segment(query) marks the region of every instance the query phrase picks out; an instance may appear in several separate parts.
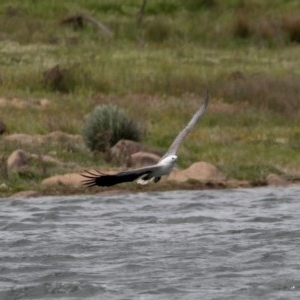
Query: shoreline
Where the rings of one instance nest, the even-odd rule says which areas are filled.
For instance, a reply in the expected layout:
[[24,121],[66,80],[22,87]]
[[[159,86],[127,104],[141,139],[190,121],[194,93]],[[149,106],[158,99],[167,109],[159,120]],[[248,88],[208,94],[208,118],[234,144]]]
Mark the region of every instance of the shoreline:
[[103,188],[97,187],[89,189],[78,186],[54,185],[50,187],[41,189],[24,190],[16,192],[12,192],[6,191],[4,196],[1,196],[0,199],[6,199],[8,200],[18,198],[26,199],[31,198],[51,196],[61,196],[84,195],[97,195],[102,196],[124,194],[132,193],[165,192],[179,190],[195,191],[196,190],[215,190],[240,189],[247,188],[252,189],[263,187],[282,187],[297,186],[300,184],[299,180],[293,180],[275,183],[260,180],[251,182],[249,181],[229,180],[222,182],[197,182],[193,181],[183,183],[167,182],[161,183],[160,186],[152,184],[144,187],[134,183],[130,184],[125,184],[125,186]]

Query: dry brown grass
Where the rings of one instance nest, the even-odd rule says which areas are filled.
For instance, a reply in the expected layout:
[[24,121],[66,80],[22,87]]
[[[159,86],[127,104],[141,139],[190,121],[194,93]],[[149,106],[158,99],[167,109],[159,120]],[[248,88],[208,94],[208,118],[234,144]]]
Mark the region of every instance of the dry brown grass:
[[232,24],[232,32],[233,36],[242,39],[252,39],[260,44],[263,42],[268,45],[283,45],[291,43],[300,43],[300,19],[299,15],[291,13],[284,15],[279,16],[275,15],[270,15],[256,16],[250,13],[245,9],[240,9],[236,14],[234,20]]
[[245,74],[238,77],[234,76],[230,76],[220,82],[222,83],[215,84],[218,97],[222,98],[226,101],[239,104],[246,103],[263,111],[280,115],[285,118],[286,117],[298,118],[300,115],[300,76],[288,74],[283,77],[273,77],[262,74],[257,74],[251,75]]

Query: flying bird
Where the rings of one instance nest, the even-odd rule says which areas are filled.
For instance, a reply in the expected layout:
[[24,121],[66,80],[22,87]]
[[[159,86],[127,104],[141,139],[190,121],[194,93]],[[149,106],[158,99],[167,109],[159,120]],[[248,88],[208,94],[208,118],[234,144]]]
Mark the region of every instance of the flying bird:
[[198,111],[194,114],[192,118],[188,124],[177,136],[167,151],[162,157],[157,164],[135,169],[121,172],[116,174],[105,174],[99,171],[91,172],[85,170],[86,174],[80,174],[87,179],[85,179],[82,181],[85,186],[91,187],[96,186],[107,187],[126,182],[131,182],[136,180],[138,184],[146,184],[152,181],[157,182],[161,179],[162,176],[167,175],[171,172],[177,160],[177,156],[176,154],[179,147],[183,140],[194,126],[197,122],[206,109],[209,101],[209,92],[207,91],[203,102]]

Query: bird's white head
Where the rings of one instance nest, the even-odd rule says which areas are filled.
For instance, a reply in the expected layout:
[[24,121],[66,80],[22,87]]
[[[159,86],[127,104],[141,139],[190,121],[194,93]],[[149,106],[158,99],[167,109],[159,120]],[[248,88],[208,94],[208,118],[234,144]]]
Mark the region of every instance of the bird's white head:
[[175,155],[171,155],[170,158],[170,160],[176,162],[178,157]]
[[175,155],[171,155],[166,157],[162,160],[161,159],[161,163],[170,165],[174,165],[177,160],[177,156]]

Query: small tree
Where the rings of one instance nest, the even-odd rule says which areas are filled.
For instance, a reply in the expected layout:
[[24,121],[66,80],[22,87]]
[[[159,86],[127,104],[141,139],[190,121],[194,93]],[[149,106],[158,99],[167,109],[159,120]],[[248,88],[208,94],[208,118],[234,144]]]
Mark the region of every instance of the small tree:
[[85,142],[89,149],[93,151],[98,151],[105,152],[108,148],[112,146],[116,143],[121,139],[128,139],[136,141],[140,141],[141,133],[137,123],[130,119],[124,110],[115,105],[110,104],[108,105],[100,105],[96,107],[92,113],[88,115],[87,119],[84,125],[82,134]]

